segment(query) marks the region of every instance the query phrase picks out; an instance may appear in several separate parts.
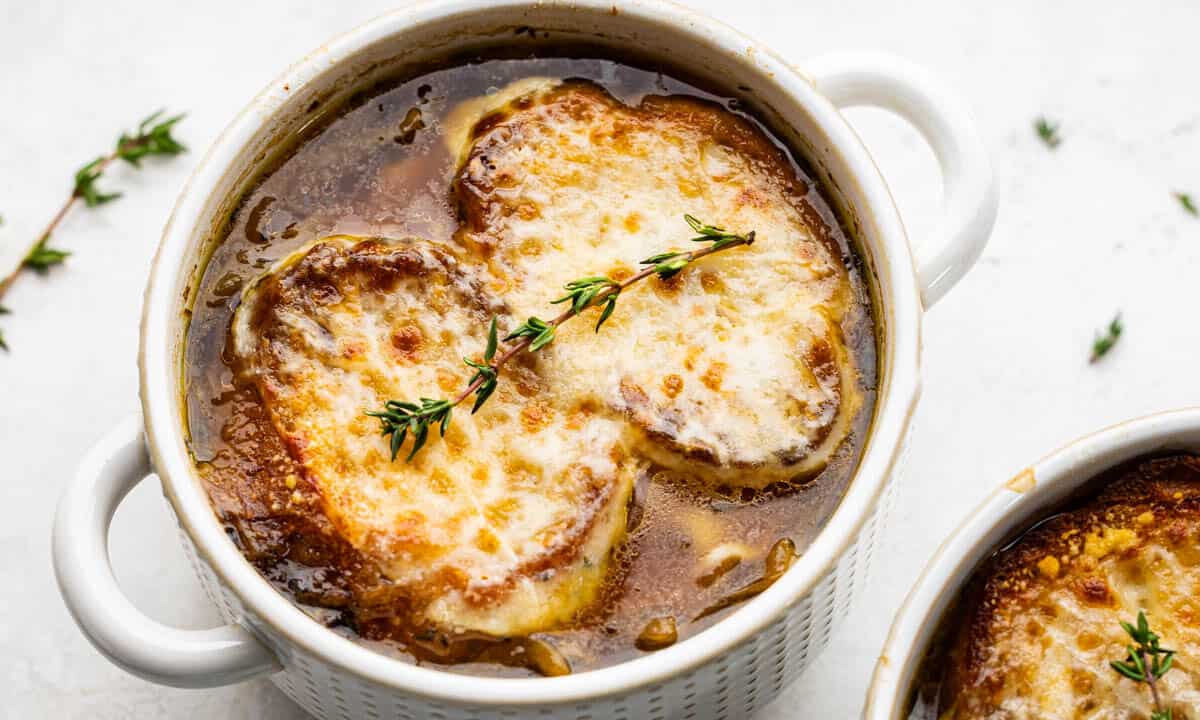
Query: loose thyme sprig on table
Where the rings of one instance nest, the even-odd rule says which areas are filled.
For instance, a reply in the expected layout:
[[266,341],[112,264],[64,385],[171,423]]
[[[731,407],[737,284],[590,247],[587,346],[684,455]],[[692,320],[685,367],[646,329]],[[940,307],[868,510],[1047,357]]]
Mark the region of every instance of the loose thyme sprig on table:
[[1114,661],[1109,664],[1116,672],[1136,682],[1148,684],[1154,705],[1149,720],[1173,720],[1172,709],[1164,707],[1157,683],[1172,667],[1176,651],[1160,648],[1160,637],[1151,630],[1144,612],[1139,610],[1136,627],[1124,621],[1120,623],[1125,632],[1131,637],[1135,645],[1127,645],[1127,658],[1122,661]]
[[1115,345],[1121,336],[1124,329],[1120,313],[1117,313],[1102,333],[1098,333],[1093,342],[1089,362],[1094,364],[1108,353]]
[[[144,119],[133,134],[122,133],[110,153],[100,156],[83,166],[75,173],[72,191],[43,231],[32,244],[19,264],[7,275],[0,279],[0,299],[25,268],[44,275],[52,267],[62,263],[70,256],[70,252],[51,247],[48,244],[57,228],[76,201],[81,201],[90,208],[105,204],[120,197],[121,193],[104,192],[97,187],[97,182],[112,163],[119,159],[140,170],[142,158],[153,156],[174,156],[185,152],[187,148],[171,135],[174,127],[185,115],[178,115],[163,119],[164,110],[160,110]],[[8,350],[0,332],[0,348]]]
[[366,415],[380,419],[382,436],[390,436],[389,449],[394,462],[408,434],[413,436],[413,443],[405,462],[410,461],[426,443],[431,425],[438,424],[443,437],[451,421],[452,410],[474,393],[476,397],[471,413],[477,412],[496,389],[500,370],[512,357],[525,350],[536,352],[553,342],[558,326],[589,308],[604,306],[595,327],[596,333],[614,311],[617,299],[623,290],[653,274],[664,280],[672,278],[695,260],[729,248],[752,244],[756,238],[754,230],[743,235],[701,222],[690,214],[683,217],[697,235],[690,242],[707,242],[707,246],[697,250],[663,252],[641,261],[642,270],[622,282],[603,276],[585,277],[565,284],[566,294],[551,303],[570,303],[569,307],[551,320],[531,317],[503,338],[505,343],[512,342],[497,356],[499,348],[497,320],[492,318],[482,363],[464,357],[464,362],[476,371],[465,389],[451,400],[423,398],[418,402],[388,400],[382,410],[366,411]]

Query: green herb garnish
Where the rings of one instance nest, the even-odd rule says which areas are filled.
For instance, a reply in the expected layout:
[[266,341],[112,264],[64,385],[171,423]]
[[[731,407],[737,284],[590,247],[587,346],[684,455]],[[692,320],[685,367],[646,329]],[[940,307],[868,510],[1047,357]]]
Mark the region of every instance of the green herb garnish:
[[[692,242],[712,242],[707,252],[716,252],[730,245],[741,244],[753,244],[755,233],[752,231],[744,236],[728,232],[722,228],[705,224],[693,216],[685,215],[685,221],[699,235],[691,239]],[[695,258],[691,252],[668,252],[655,255],[644,260],[639,264],[652,266],[651,271],[664,280],[668,280],[680,271]]]
[[431,425],[439,424],[443,436],[449,426],[453,409],[473,393],[477,396],[471,412],[477,412],[495,390],[502,366],[522,350],[537,352],[554,341],[557,326],[590,308],[602,307],[595,331],[613,314],[618,296],[628,287],[653,275],[668,281],[689,264],[705,256],[733,247],[752,244],[756,238],[753,231],[743,235],[702,223],[691,215],[684,215],[686,222],[698,234],[691,242],[707,242],[707,246],[696,250],[661,253],[643,261],[644,269],[621,282],[602,276],[590,276],[569,282],[564,287],[566,294],[550,302],[554,304],[570,302],[568,308],[549,321],[532,316],[504,337],[504,342],[511,343],[498,357],[499,344],[496,317],[492,318],[482,362],[464,357],[464,362],[475,371],[466,388],[451,400],[420,399],[419,403],[388,400],[383,410],[367,411],[366,415],[380,419],[382,436],[390,436],[389,448],[392,461],[396,459],[406,438],[411,434],[414,442],[405,461],[410,461],[426,443]]
[[1122,661],[1114,661],[1109,664],[1116,672],[1133,681],[1147,684],[1151,692],[1153,704],[1150,720],[1173,720],[1172,710],[1163,706],[1157,683],[1172,667],[1175,651],[1161,648],[1159,636],[1151,630],[1144,612],[1139,611],[1135,626],[1121,620],[1121,626],[1135,643],[1127,646],[1127,657]]
[[75,182],[72,197],[82,199],[87,207],[96,207],[120,198],[122,193],[102,193],[94,184],[99,180],[111,159],[111,156],[102,156],[86,164],[76,172],[74,178]]
[[529,341],[527,346],[531,352],[535,352],[553,341],[557,324],[552,322],[548,323],[537,317],[529,317],[524,323],[504,338],[505,342],[526,337]]
[[1174,192],[1173,195],[1177,200],[1185,212],[1193,216],[1200,216],[1200,208],[1198,208],[1190,194],[1179,192]]
[[1092,350],[1089,362],[1095,363],[1107,354],[1115,345],[1121,336],[1124,328],[1121,319],[1120,313],[1117,313],[1102,333],[1097,333],[1092,345]]
[[453,406],[449,401],[420,398],[420,404],[388,400],[383,411],[369,411],[365,414],[381,419],[383,436],[391,435],[390,450],[393,461],[398,453],[408,433],[412,431],[414,442],[406,461],[410,461],[426,442],[430,424],[440,424],[441,435],[444,436],[450,422]]
[[48,236],[43,236],[31,249],[23,261],[24,266],[28,267],[40,274],[46,274],[51,267],[62,263],[70,256],[69,252],[47,247]]
[[1061,138],[1058,133],[1059,129],[1059,124],[1053,123],[1044,117],[1039,117],[1033,125],[1038,136],[1046,146],[1052,149],[1058,147],[1061,142]]
[[494,391],[498,383],[498,369],[492,365],[498,347],[497,330],[497,318],[493,315],[490,325],[483,363],[477,363],[468,358],[464,358],[464,363],[477,370],[467,385],[475,386],[476,400],[472,409],[474,415]]
[[158,121],[165,111],[160,109],[143,120],[139,125],[136,133],[131,136],[123,133],[118,140],[115,151],[116,157],[137,168],[141,168],[140,160],[150,156],[174,156],[186,152],[187,148],[170,135],[175,125],[185,117],[182,113],[159,122]]
[[564,287],[568,292],[563,296],[550,302],[554,304],[570,301],[572,312],[577,315],[592,304],[598,294],[607,289],[612,291],[605,294],[604,306],[595,328],[597,334],[602,325],[612,315],[621,288],[621,284],[605,276],[593,276],[567,283]]
[[[96,185],[111,164],[120,158],[138,169],[143,158],[153,156],[174,156],[185,152],[187,148],[171,136],[172,129],[185,116],[179,115],[161,121],[161,110],[142,120],[134,134],[121,133],[112,151],[89,162],[76,171],[71,192],[43,231],[29,248],[22,261],[7,275],[0,279],[0,299],[5,294],[23,270],[27,268],[43,275],[52,267],[63,263],[72,253],[49,246],[51,237],[76,201],[82,201],[89,209],[117,200],[122,193],[101,191]],[[9,349],[0,334],[0,349]]]

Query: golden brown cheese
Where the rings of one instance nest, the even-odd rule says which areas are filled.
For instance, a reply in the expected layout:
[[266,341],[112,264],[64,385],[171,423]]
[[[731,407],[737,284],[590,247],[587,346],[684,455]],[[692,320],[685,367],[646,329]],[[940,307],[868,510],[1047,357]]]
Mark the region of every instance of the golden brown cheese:
[[538,379],[519,364],[477,416],[460,407],[445,437],[433,439],[412,462],[391,461],[377,421],[363,410],[381,407],[387,399],[449,394],[462,388],[464,356],[479,357],[489,316],[505,311],[445,251],[420,241],[385,243],[334,237],[285,259],[245,293],[233,329],[236,352],[260,392],[273,424],[321,497],[324,511],[344,538],[374,561],[426,621],[440,627],[476,630],[496,635],[523,634],[563,623],[591,602],[602,583],[612,547],[624,536],[626,504],[639,463],[627,454],[623,422],[589,412],[585,395],[558,402],[537,392]]
[[809,191],[795,175],[785,154],[747,121],[713,104],[682,97],[648,97],[636,108],[620,103],[598,86],[578,80],[555,85],[541,81],[481,119],[457,177],[457,193],[467,224],[459,236],[465,247],[488,260],[489,288],[505,299],[515,316],[549,316],[548,302],[567,281],[599,273],[622,279],[637,271],[639,261],[658,252],[693,248],[684,213],[741,232],[756,231],[757,243],[706,258],[669,282],[653,278],[621,295],[614,315],[599,333],[593,332],[594,317],[562,326],[558,340],[540,356],[539,373],[556,378],[550,390],[565,397],[597,392],[607,406],[625,414],[641,431],[641,451],[663,464],[734,485],[757,487],[818,472],[841,444],[859,407],[858,376],[839,327],[852,296],[846,265],[800,199]]
[[1173,669],[1160,680],[1160,690],[1178,717],[1200,718],[1200,459],[1189,455],[1152,460],[1118,471],[1116,481],[1085,507],[1052,517],[987,563],[966,596],[962,630],[951,637],[943,720],[1073,720],[1085,718],[1148,718],[1151,706],[1148,688],[1123,677],[1110,668],[1109,661],[1124,659],[1129,641],[1119,621],[1133,621],[1142,609],[1165,647],[1179,651]]

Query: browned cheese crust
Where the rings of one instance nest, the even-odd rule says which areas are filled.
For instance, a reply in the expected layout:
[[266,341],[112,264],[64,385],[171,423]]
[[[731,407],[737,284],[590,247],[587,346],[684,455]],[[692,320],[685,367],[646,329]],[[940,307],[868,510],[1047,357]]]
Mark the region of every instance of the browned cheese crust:
[[1176,710],[1176,717],[1200,717],[1200,526],[1200,458],[1175,455],[1146,461],[1108,473],[1104,490],[1083,507],[1051,517],[985,564],[965,595],[961,629],[950,636],[944,720],[1148,718],[1151,706],[1148,688],[1116,674],[1108,662],[1124,659],[1129,638],[1118,623],[1132,622],[1143,609],[1164,646],[1178,651],[1175,668],[1160,680],[1161,691]]

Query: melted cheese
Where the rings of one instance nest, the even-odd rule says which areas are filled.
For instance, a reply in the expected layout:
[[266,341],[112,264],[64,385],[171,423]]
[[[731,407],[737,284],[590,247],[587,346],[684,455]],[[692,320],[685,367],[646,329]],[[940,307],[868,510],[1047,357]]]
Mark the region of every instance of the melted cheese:
[[[1058,516],[1004,552],[962,627],[955,672],[950,686],[951,708],[942,716],[946,720],[1004,719],[1013,720],[1063,720],[1148,717],[1151,706],[1148,688],[1112,671],[1110,661],[1124,659],[1130,639],[1119,622],[1132,622],[1142,610],[1165,647],[1178,651],[1173,669],[1161,678],[1158,687],[1178,717],[1200,717],[1200,526],[1195,503],[1159,506],[1156,510],[1103,504]],[[1155,488],[1140,486],[1135,492],[1149,499]]]
[[499,309],[446,253],[418,241],[388,246],[336,237],[290,256],[246,292],[233,324],[235,347],[260,390],[277,430],[321,494],[325,512],[350,543],[373,559],[427,619],[438,626],[477,630],[499,635],[523,634],[565,622],[591,601],[603,580],[610,549],[624,534],[626,504],[638,465],[625,451],[623,422],[591,413],[581,403],[551,404],[548,398],[522,394],[520,381],[504,383],[477,416],[460,408],[444,438],[433,437],[411,463],[391,460],[376,419],[364,415],[364,409],[380,408],[386,400],[452,393],[463,386],[463,356],[477,356],[484,343],[488,314]]
[[748,123],[713,105],[683,98],[648,98],[636,109],[622,104],[594,85],[571,81],[558,86],[540,86],[485,121],[458,177],[459,196],[470,222],[461,237],[467,247],[490,259],[491,286],[519,316],[548,316],[547,300],[565,283],[582,275],[607,274],[619,280],[637,271],[638,261],[661,251],[693,249],[684,213],[742,232],[756,231],[756,244],[705,258],[668,283],[653,277],[620,296],[615,313],[599,333],[593,332],[597,309],[584,320],[566,324],[539,361],[564,396],[598,392],[608,406],[627,415],[642,432],[642,451],[658,462],[731,484],[755,487],[819,471],[841,443],[860,404],[856,372],[840,332],[840,321],[851,298],[846,267],[799,209],[804,192],[783,155]]
[[492,93],[461,102],[449,113],[443,125],[443,140],[452,157],[460,164],[471,148],[472,135],[477,124],[485,117],[499,110],[515,99],[527,96],[536,96],[557,86],[561,81],[552,78],[538,77],[529,77],[515,81]]
[[1044,590],[1035,605],[1037,611],[1024,614],[1024,623],[1018,624],[987,651],[993,678],[1005,677],[996,706],[1002,717],[1033,719],[1127,717],[1119,713],[1144,712],[1149,706],[1148,689],[1114,673],[1108,661],[1124,659],[1128,638],[1118,621],[1132,621],[1140,609],[1145,611],[1167,647],[1184,651],[1174,670],[1162,678],[1159,688],[1192,718],[1200,712],[1200,676],[1187,661],[1200,656],[1200,607],[1194,595],[1200,586],[1200,567],[1184,565],[1170,546],[1150,541],[1129,557],[1113,552],[1094,564],[1083,562],[1067,571],[1070,581]]

